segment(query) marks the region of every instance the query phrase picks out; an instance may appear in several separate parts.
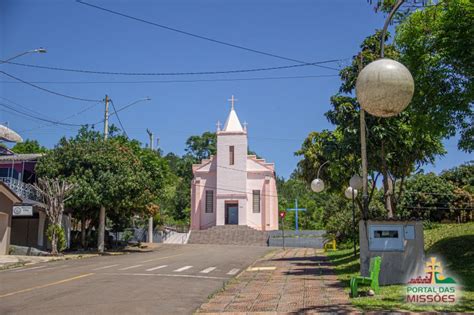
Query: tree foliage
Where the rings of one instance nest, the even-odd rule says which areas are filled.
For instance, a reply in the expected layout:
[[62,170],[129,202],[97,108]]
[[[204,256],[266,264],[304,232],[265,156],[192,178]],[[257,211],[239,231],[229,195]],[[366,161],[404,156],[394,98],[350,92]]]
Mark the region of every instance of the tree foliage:
[[26,139],[25,141],[20,143],[16,143],[12,148],[11,150],[17,154],[40,153],[45,153],[48,151],[47,148],[39,144],[38,140],[34,140]]
[[415,116],[419,133],[427,130],[431,133],[437,133],[443,137],[451,137],[460,132],[459,148],[471,153],[474,149],[474,114],[473,110],[474,90],[474,5],[468,0],[443,0],[437,5],[428,7],[423,10],[418,10],[409,15],[397,28],[395,43],[400,52],[400,61],[408,67],[414,78],[416,94],[409,108]]
[[[474,68],[473,57],[473,7],[466,0],[446,0],[422,10],[412,11],[403,18],[398,20],[400,24],[397,28],[395,45],[386,45],[385,56],[400,61],[406,65],[414,76],[415,84],[415,95],[409,107],[396,117],[381,119],[366,114],[367,145],[369,173],[374,183],[379,173],[383,176],[384,202],[389,216],[396,215],[397,206],[403,192],[404,182],[409,175],[422,165],[433,162],[435,157],[445,153],[441,139],[452,137],[458,130],[462,136],[458,147],[470,152],[474,146],[472,124],[473,120],[472,101],[473,97],[472,74]],[[327,161],[331,161],[323,174],[333,190],[343,190],[352,174],[359,172],[360,159],[359,120],[359,105],[353,96],[357,75],[362,67],[380,57],[380,31],[365,39],[361,46],[361,52],[353,58],[352,64],[341,71],[340,75],[342,81],[339,93],[331,98],[332,109],[325,114],[328,119],[335,127],[334,131],[326,130],[311,133],[296,154],[304,157],[299,164],[299,173],[308,181],[314,179],[320,165]],[[378,1],[376,6],[383,11],[392,6],[394,1]]]
[[[355,89],[355,84],[358,73],[363,66],[377,59],[380,54],[379,32],[363,40],[361,47],[361,52],[353,58],[352,64],[341,71],[341,82],[340,92],[331,98],[331,109],[325,114],[328,120],[336,127],[333,131],[327,130],[311,133],[296,154],[305,157],[299,164],[300,172],[308,182],[314,179],[319,166],[325,162],[330,161],[323,173],[331,190],[342,191],[347,187],[351,176],[360,172],[360,107],[356,99],[352,96]],[[395,117],[382,119],[366,115],[368,169],[371,179],[369,201],[373,200],[372,196],[375,191],[376,179],[382,174],[384,190],[384,200],[389,218],[395,214],[400,195],[403,189],[403,182],[417,167],[434,161],[435,156],[444,153],[440,135],[431,133],[427,131],[420,133],[414,116],[408,110]],[[393,45],[387,45],[386,55],[394,59],[399,59],[399,53]],[[397,179],[401,181],[398,194],[394,190]],[[362,206],[359,194],[358,205]]]
[[134,215],[153,215],[149,209],[157,209],[152,205],[159,205],[161,194],[168,182],[170,175],[168,164],[155,152],[148,149],[142,149],[139,142],[129,140],[125,137],[112,135],[106,142],[99,132],[82,128],[77,136],[69,139],[62,138],[57,146],[41,159],[36,168],[39,176],[55,177],[64,178],[77,186],[67,206],[74,210],[75,216],[95,223],[98,219],[98,211],[103,205],[108,211],[110,218],[118,223],[124,217],[130,217]]

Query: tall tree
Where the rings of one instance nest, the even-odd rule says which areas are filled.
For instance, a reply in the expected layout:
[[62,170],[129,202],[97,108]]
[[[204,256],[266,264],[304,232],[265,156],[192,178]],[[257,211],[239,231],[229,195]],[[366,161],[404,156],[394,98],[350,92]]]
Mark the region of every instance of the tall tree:
[[[76,137],[68,139],[64,138],[60,140],[59,144],[44,157],[37,165],[37,171],[40,176],[46,176],[51,178],[62,177],[77,185],[77,187],[67,205],[75,210],[75,214],[84,220],[92,220],[97,221],[98,210],[102,207],[113,213],[111,217],[124,216],[130,217],[134,214],[142,214],[157,202],[159,189],[164,182],[161,177],[167,170],[166,163],[156,162],[153,152],[141,151],[137,142],[130,141],[120,136],[112,137],[105,141],[100,133],[82,128]],[[103,231],[98,238],[98,247],[100,251],[104,250]]]
[[17,143],[13,146],[11,150],[16,153],[18,154],[37,153],[45,153],[47,152],[47,148],[41,145],[40,144],[37,140],[33,140],[27,139],[23,142],[19,143]]
[[[359,120],[360,106],[353,96],[357,75],[363,66],[377,59],[380,54],[380,31],[365,39],[361,46],[361,52],[353,58],[352,64],[340,71],[342,82],[339,93],[331,98],[331,109],[326,114],[327,119],[336,127],[333,131],[325,130],[320,133],[312,133],[305,141],[297,154],[305,157],[299,164],[302,174],[309,180],[313,179],[318,167],[327,161],[331,161],[327,168],[330,186],[337,190],[345,189],[351,176],[359,172],[360,158],[360,145]],[[384,202],[388,217],[393,217],[396,213],[396,208],[403,190],[405,180],[413,170],[422,165],[434,161],[435,156],[445,152],[442,145],[442,136],[436,130],[428,129],[421,132],[418,126],[418,116],[409,109],[395,117],[381,119],[366,114],[368,165],[372,180],[370,199],[375,191],[376,179],[382,174],[384,193]],[[386,56],[395,59],[399,59],[399,53],[393,45],[387,45],[386,50]],[[398,179],[400,182],[398,194],[395,190],[395,183]],[[359,199],[358,204],[363,207]]]
[[40,178],[37,183],[36,187],[41,194],[46,204],[46,214],[49,221],[48,231],[48,235],[51,242],[52,255],[57,255],[62,248],[58,248],[58,241],[61,236],[64,240],[64,231],[62,227],[62,219],[64,211],[64,204],[69,199],[75,185],[69,183],[65,180],[60,178],[50,179],[52,178]]
[[415,125],[420,133],[428,131],[432,134],[436,133],[445,138],[454,136],[459,132],[460,138],[458,145],[459,149],[469,152],[474,151],[474,113],[473,108],[474,88],[474,6],[470,0],[441,0],[435,5],[428,6],[422,10],[417,10],[402,20],[397,28],[395,39],[395,44],[400,52],[400,61],[408,67],[413,76],[415,83],[415,94],[412,102],[408,109],[416,118]]

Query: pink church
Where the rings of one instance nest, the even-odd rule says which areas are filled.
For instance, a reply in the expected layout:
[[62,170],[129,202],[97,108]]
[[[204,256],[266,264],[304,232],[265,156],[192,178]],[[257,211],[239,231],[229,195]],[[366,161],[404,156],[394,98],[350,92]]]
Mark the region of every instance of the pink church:
[[232,107],[222,131],[218,123],[217,136],[217,154],[193,166],[194,179],[192,180],[191,205],[191,230],[203,230],[214,226],[231,225],[244,225],[261,231],[278,230],[278,202],[274,164],[258,158],[254,155],[248,155],[248,147],[247,128],[242,126],[234,109],[234,97],[232,96]]

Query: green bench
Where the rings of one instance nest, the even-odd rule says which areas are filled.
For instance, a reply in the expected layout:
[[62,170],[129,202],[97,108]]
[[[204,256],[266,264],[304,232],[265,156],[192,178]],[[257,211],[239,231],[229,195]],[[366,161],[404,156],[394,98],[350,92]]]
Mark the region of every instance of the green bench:
[[379,285],[379,275],[381,267],[381,257],[376,257],[370,258],[369,277],[357,276],[352,276],[350,282],[351,294],[353,298],[358,296],[358,284],[365,285],[370,285],[371,289],[376,293],[374,294],[379,294],[380,290]]

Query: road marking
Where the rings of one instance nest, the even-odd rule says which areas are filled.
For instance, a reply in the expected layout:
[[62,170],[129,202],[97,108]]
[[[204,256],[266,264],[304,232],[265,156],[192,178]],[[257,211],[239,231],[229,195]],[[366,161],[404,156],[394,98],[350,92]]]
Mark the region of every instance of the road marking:
[[100,275],[110,275],[117,276],[117,275],[124,276],[151,276],[172,277],[192,278],[205,279],[212,279],[212,280],[216,279],[221,280],[226,280],[230,278],[222,277],[204,276],[196,275],[176,274],[167,274],[147,273],[104,273]]
[[117,270],[126,270],[136,268],[143,266],[144,265],[138,264],[140,265],[135,265],[119,269]]
[[209,273],[217,268],[215,267],[210,267],[205,269],[201,271],[199,272],[201,273]]
[[169,258],[184,255],[182,254],[178,254],[174,255],[163,257],[153,259],[142,261],[146,263],[147,262],[149,262],[159,260],[165,259]]
[[30,268],[28,268],[17,270],[11,271],[14,272],[20,272],[32,270],[41,268],[45,268],[46,267],[44,264],[43,266],[39,266]]
[[65,265],[60,265],[62,266],[58,266],[50,267],[40,270],[41,271],[49,270],[54,269],[58,269],[68,267]]
[[256,267],[250,268],[250,267],[246,270],[249,271],[267,271],[274,270],[277,268],[275,267]]
[[167,267],[169,265],[162,265],[160,266],[155,267],[148,269],[145,270],[147,271],[152,271],[163,268]]
[[97,268],[91,270],[93,270],[93,271],[106,269],[114,267],[119,266],[119,264],[113,264],[115,265],[110,265]]
[[1,295],[0,294],[0,298],[2,298],[22,293],[28,292],[33,290],[45,288],[51,286],[60,284],[87,277],[95,274],[93,273],[87,273],[89,274],[85,274],[70,278],[50,283],[25,289],[12,292]]
[[180,272],[184,271],[193,267],[194,266],[184,266],[184,267],[174,270],[174,272]]
[[227,274],[228,275],[234,275],[238,273],[240,269],[234,268],[235,269],[231,269]]

